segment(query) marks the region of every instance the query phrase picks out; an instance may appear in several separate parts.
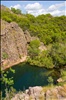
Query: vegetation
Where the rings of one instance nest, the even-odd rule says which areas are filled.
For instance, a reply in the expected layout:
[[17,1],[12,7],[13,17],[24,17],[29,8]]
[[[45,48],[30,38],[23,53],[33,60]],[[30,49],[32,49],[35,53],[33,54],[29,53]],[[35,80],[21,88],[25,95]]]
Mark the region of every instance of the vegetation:
[[55,65],[55,68],[59,68],[57,67],[61,68],[65,66],[66,64],[66,48],[65,44],[56,43],[55,42],[52,46],[50,53],[51,58],[52,57],[54,65]]
[[[10,100],[11,98],[12,97],[13,97],[16,90],[11,86],[14,84],[13,77],[9,78],[7,78],[9,72],[8,71],[4,72],[6,71],[1,70],[0,74],[1,72],[1,78],[0,79],[2,88],[1,86],[2,89],[3,85],[5,85],[5,90],[3,91],[1,91],[1,99],[4,100]],[[12,73],[15,73],[15,69],[14,71],[11,67],[10,70]],[[4,94],[2,93],[5,92],[5,97],[3,97]]]
[[[44,67],[49,69],[52,68],[60,69],[61,70],[60,73],[60,77],[62,77],[65,81],[66,77],[66,69],[65,71],[66,67],[66,16],[54,17],[52,15],[48,14],[45,15],[43,14],[36,17],[30,14],[22,14],[20,9],[11,8],[11,12],[10,10],[3,10],[1,13],[1,18],[6,21],[10,23],[11,22],[15,21],[23,30],[23,31],[28,30],[31,36],[37,37],[38,39],[31,41],[28,47],[28,61],[26,61],[32,65],[35,65],[40,67]],[[42,52],[39,48],[41,44],[41,41],[47,49],[48,50],[42,50]],[[53,81],[52,77],[49,77],[48,80],[48,82],[52,84],[53,82]],[[5,59],[8,57],[6,53],[4,53],[3,56],[4,60]],[[7,81],[5,78],[6,76],[5,74],[4,79]]]
[[[40,40],[34,40],[30,42],[28,49],[28,53],[29,57],[28,58],[28,62],[33,65],[33,64],[41,67],[52,68],[61,68],[65,67],[66,63],[66,16],[54,17],[52,15],[48,14],[45,15],[43,14],[36,17],[30,14],[23,14],[22,15],[21,10],[13,8],[11,8],[11,11],[7,9],[8,10],[3,10],[1,13],[1,18],[6,21],[9,22],[15,21],[23,30],[27,30],[29,31],[31,36],[35,36]],[[39,50],[39,47],[41,42],[42,42],[45,44],[43,45],[47,47],[47,50],[42,50],[44,51]]]
[[50,85],[52,86],[53,84],[53,79],[51,75],[50,78],[49,76],[47,80],[49,84]]
[[39,55],[39,49],[38,48],[40,44],[40,41],[38,40],[34,40],[30,42],[28,49],[29,54],[31,58],[34,58]]
[[66,69],[62,70],[64,69],[61,69],[61,77],[63,81],[62,84],[65,84],[66,82]]
[[11,7],[11,11],[16,14],[21,14],[21,10],[20,9],[16,9]]

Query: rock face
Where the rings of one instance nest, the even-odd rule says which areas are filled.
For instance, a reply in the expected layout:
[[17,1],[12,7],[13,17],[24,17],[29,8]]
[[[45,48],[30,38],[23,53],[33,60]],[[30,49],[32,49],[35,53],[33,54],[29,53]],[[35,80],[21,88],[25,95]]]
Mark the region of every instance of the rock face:
[[1,38],[1,62],[4,67],[5,68],[6,68],[13,65],[18,63],[25,59],[26,59],[27,53],[27,43],[24,33],[20,27],[18,26],[19,25],[14,22],[8,23],[2,20],[1,21],[1,36],[0,34]]
[[41,86],[32,87],[28,87],[30,88],[24,92],[25,93],[21,92],[16,94],[15,97],[14,97],[10,100],[66,100],[66,85],[62,86],[57,86],[54,88],[52,88],[46,91],[45,92]]

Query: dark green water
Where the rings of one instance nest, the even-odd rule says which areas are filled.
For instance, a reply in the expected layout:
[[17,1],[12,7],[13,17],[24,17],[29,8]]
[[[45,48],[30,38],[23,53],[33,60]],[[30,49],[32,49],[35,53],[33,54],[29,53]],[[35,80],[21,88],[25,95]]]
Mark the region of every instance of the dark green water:
[[14,81],[14,85],[13,86],[17,91],[22,90],[24,90],[30,87],[31,86],[44,86],[48,85],[48,81],[47,80],[49,76],[52,76],[54,80],[56,80],[58,76],[58,73],[54,70],[48,70],[44,68],[40,68],[35,66],[31,66],[31,65],[25,63],[21,63],[21,64],[16,65],[12,67],[15,71],[15,74],[13,74],[10,70],[8,76],[9,77],[13,77]]

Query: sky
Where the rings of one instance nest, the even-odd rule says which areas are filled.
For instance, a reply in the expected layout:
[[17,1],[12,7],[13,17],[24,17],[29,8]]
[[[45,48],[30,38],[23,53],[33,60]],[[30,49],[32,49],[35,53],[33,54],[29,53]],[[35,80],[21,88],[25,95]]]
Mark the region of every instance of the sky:
[[1,1],[1,5],[3,5],[11,9],[11,7],[16,8],[14,9],[19,9],[23,12],[21,13],[28,13],[33,15],[36,16],[43,14],[48,14],[49,13],[54,16],[57,16],[66,15],[66,1]]

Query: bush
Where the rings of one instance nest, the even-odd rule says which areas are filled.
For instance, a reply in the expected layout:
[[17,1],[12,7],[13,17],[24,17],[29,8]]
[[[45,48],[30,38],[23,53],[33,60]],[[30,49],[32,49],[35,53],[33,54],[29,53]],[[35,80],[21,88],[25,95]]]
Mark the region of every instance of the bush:
[[53,81],[54,81],[51,75],[50,78],[49,76],[47,80],[49,84],[49,85],[53,85]]
[[7,16],[3,16],[3,19],[8,22],[10,23],[11,21],[12,23],[12,19]]

